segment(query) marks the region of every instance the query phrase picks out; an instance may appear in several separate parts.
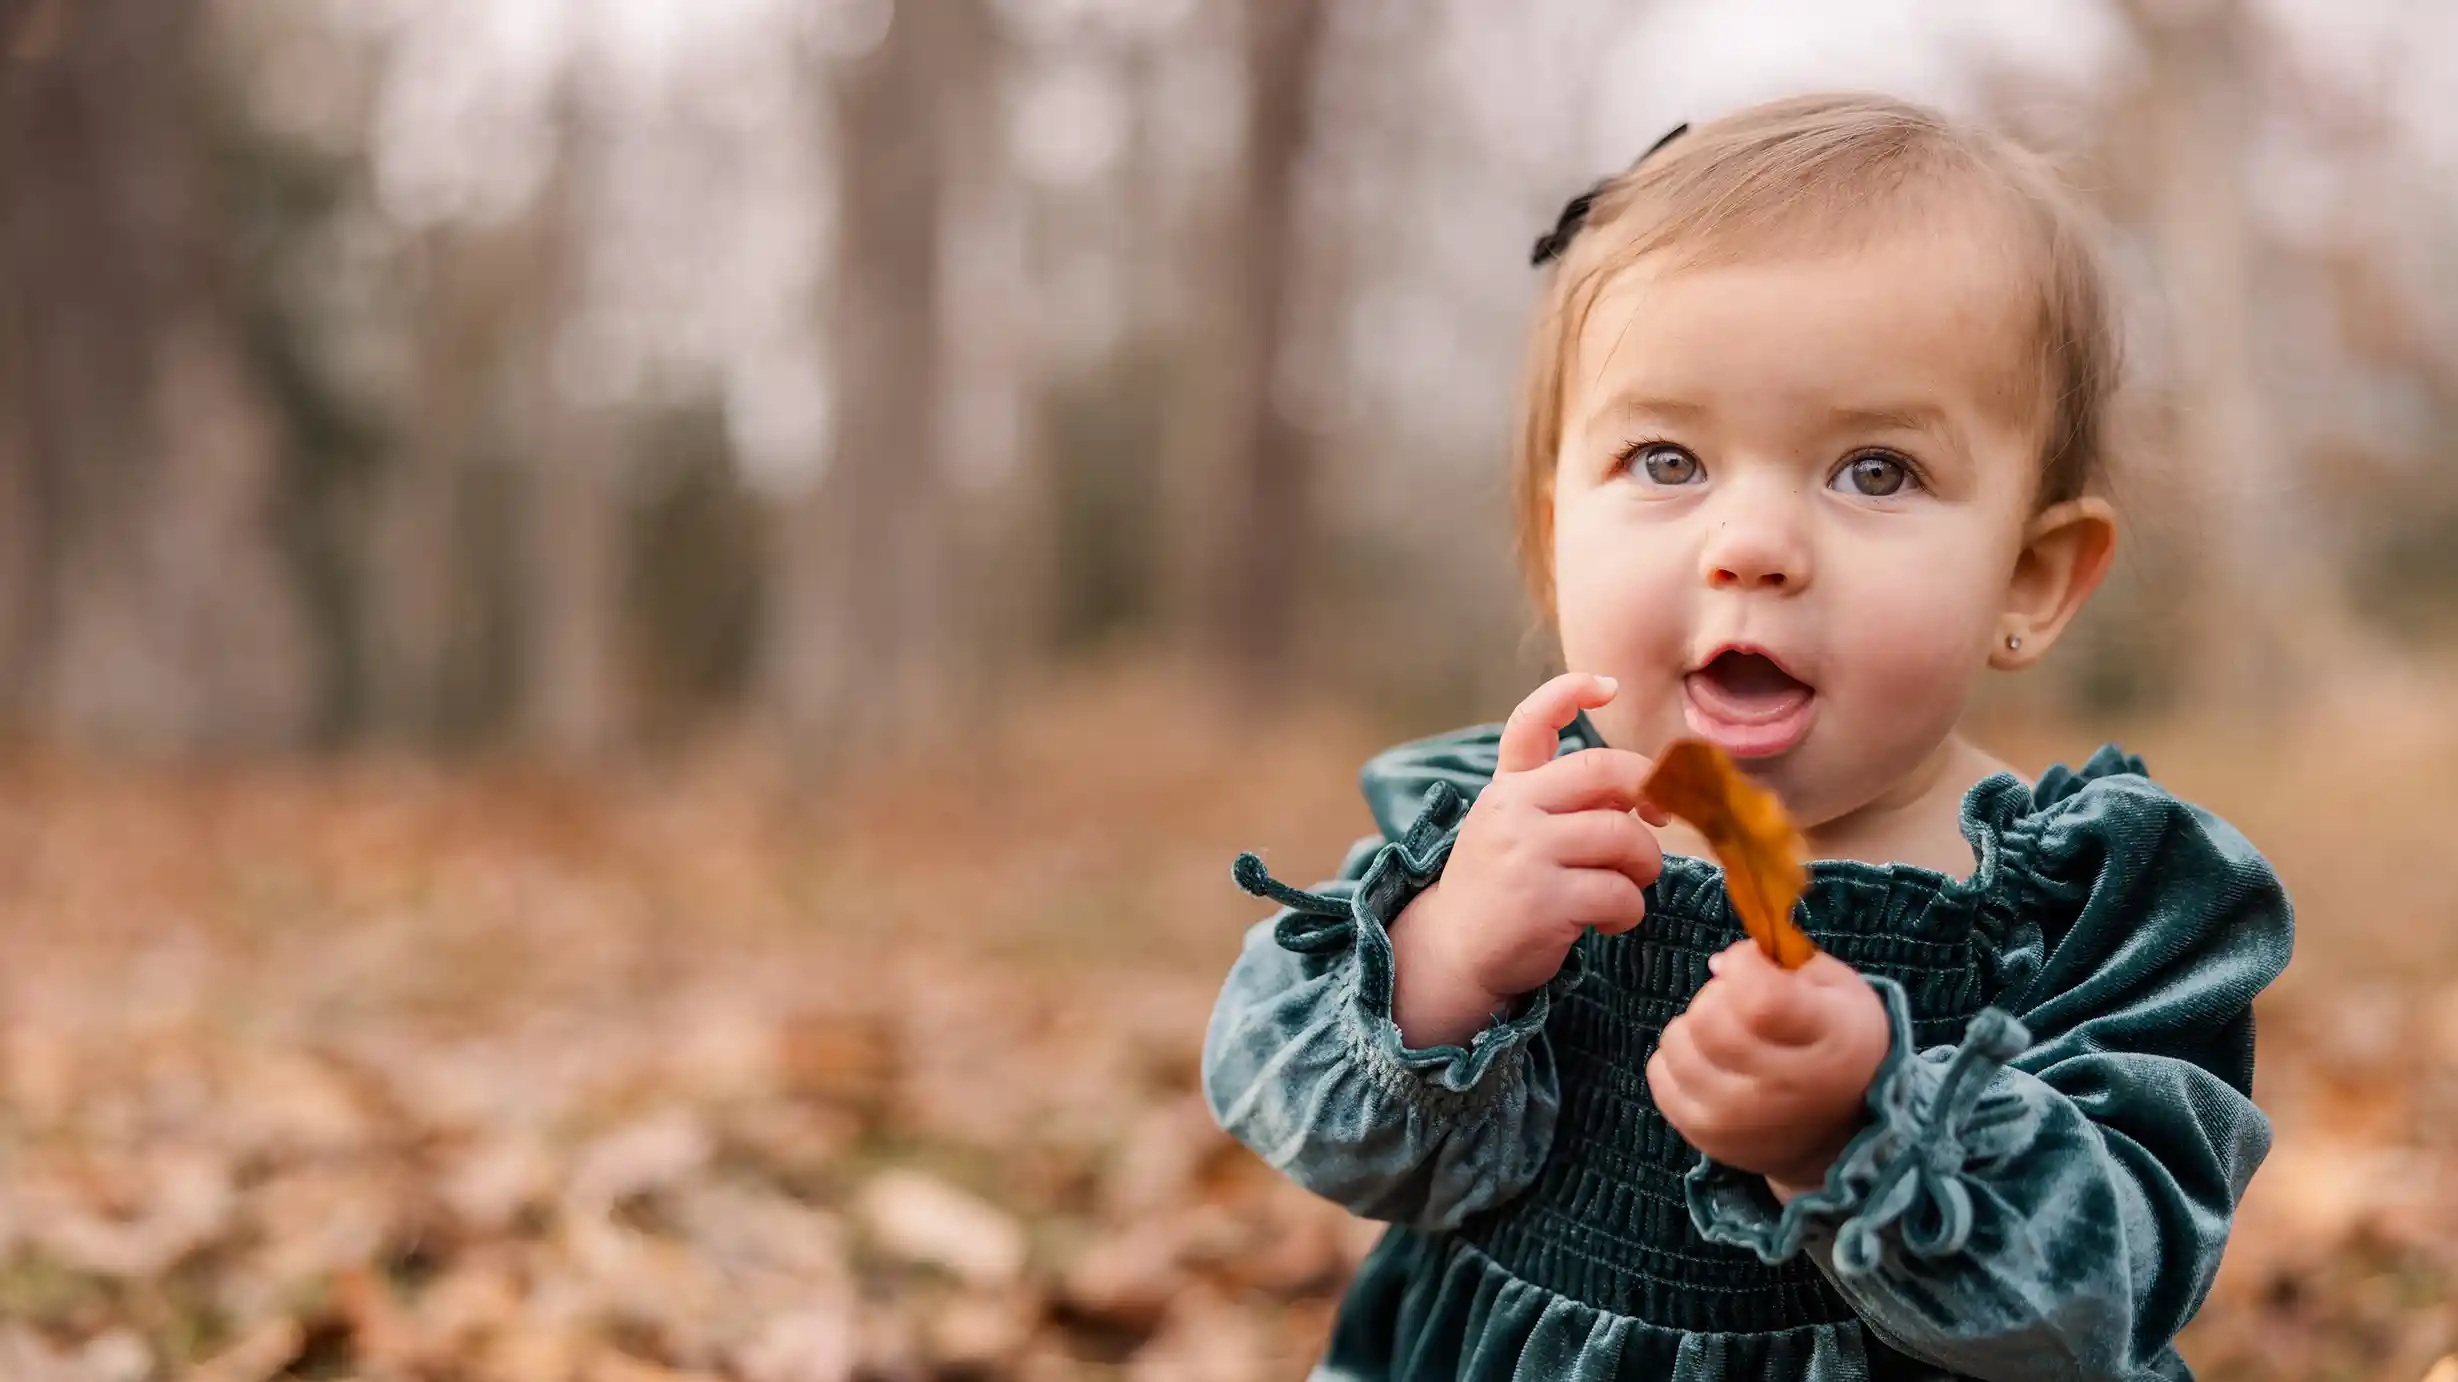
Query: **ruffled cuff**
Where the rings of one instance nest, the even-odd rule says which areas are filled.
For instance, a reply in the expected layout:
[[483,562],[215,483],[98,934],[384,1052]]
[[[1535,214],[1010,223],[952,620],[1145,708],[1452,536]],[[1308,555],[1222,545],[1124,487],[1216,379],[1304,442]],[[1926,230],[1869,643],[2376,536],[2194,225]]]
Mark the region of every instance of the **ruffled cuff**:
[[1686,1195],[1693,1223],[1708,1241],[1749,1248],[1768,1264],[1787,1260],[1815,1237],[1832,1239],[1834,1271],[1842,1278],[1862,1276],[1879,1266],[1891,1239],[1917,1258],[1938,1258],[1963,1249],[1973,1222],[1971,1194],[1964,1181],[1971,1116],[1996,1072],[2030,1043],[2023,1023],[1993,1007],[1971,1019],[1962,1045],[1944,1062],[1923,1059],[1913,1047],[1906,995],[1893,980],[1866,975],[1886,1007],[1893,1040],[1866,1097],[1870,1121],[1840,1152],[1820,1187],[1779,1205],[1761,1177],[1705,1158],[1686,1176]]
[[1305,892],[1274,880],[1256,855],[1241,854],[1232,869],[1239,887],[1288,909],[1273,929],[1276,944],[1315,965],[1332,965],[1347,957],[1354,961],[1353,1012],[1365,1056],[1379,1074],[1402,1086],[1427,1086],[1456,1095],[1475,1091],[1496,1067],[1516,1055],[1546,1026],[1554,1000],[1577,986],[1585,978],[1586,957],[1574,946],[1554,979],[1519,1000],[1510,1017],[1497,1019],[1463,1046],[1408,1047],[1392,1015],[1394,961],[1388,926],[1442,875],[1468,802],[1450,783],[1435,782],[1423,808],[1400,839],[1381,845],[1350,897]]

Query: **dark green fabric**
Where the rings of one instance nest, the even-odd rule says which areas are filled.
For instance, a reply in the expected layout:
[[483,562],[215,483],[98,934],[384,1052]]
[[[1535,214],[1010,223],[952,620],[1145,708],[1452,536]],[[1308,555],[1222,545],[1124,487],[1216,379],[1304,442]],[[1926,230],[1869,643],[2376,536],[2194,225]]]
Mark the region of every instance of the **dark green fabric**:
[[[1406,1049],[1389,1017],[1389,922],[1442,871],[1459,818],[1492,773],[1498,731],[1486,726],[1382,754],[1361,778],[1382,835],[1360,843],[1334,883],[1298,893],[1241,859],[1239,881],[1286,907],[1251,933],[1206,1036],[1205,1091],[1224,1126],[1303,1185],[1395,1226],[1356,1277],[1319,1376],[1349,1378],[2184,1377],[2170,1341],[2207,1291],[2236,1201],[2267,1146],[2268,1125],[2251,1103],[2251,999],[2287,962],[2292,922],[2276,877],[2236,831],[2165,792],[2113,749],[2028,789],[2004,775],[1973,787],[1963,809],[1978,868],[1965,880],[1906,866],[1816,863],[1799,916],[1816,941],[1866,974],[1886,1001],[1896,1040],[1869,1095],[1870,1119],[1819,1189],[1779,1209],[1759,1179],[1700,1159],[1654,1111],[1642,1074],[1659,1032],[1706,980],[1705,958],[1740,936],[1716,868],[1702,860],[1671,857],[1638,931],[1583,939],[1561,975],[1464,1048]],[[1583,720],[1563,733],[1563,753],[1597,743]]]

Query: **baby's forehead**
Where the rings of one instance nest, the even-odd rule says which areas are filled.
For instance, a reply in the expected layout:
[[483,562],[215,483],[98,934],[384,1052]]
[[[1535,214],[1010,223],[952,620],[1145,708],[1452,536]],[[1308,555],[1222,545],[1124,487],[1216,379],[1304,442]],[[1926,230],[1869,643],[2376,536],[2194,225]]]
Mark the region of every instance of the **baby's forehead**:
[[1604,273],[1575,328],[1565,400],[1575,427],[1603,407],[1634,395],[1710,409],[1742,392],[1761,402],[1771,390],[1816,405],[1881,407],[1916,401],[1973,413],[1977,419],[2027,427],[2038,418],[2047,379],[2039,342],[2040,281],[2000,239],[1948,224],[1911,222],[1878,234],[1819,240],[1805,237],[1747,245],[1668,246]]

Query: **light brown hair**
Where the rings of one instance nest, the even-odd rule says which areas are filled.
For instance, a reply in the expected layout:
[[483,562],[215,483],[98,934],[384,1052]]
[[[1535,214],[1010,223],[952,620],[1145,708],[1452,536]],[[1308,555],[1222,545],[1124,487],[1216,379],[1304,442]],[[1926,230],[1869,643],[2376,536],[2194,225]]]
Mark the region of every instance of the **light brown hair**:
[[2020,367],[2038,380],[2020,394],[2037,402],[2031,418],[2040,436],[2039,508],[2090,494],[2106,483],[2108,415],[2121,371],[2120,340],[2095,217],[2043,159],[2003,136],[1958,124],[1926,107],[1875,95],[1814,95],[1762,104],[1688,131],[1596,190],[1585,217],[1552,264],[1529,343],[1515,461],[1516,530],[1523,575],[1540,608],[1552,613],[1552,488],[1576,343],[1600,290],[1616,273],[1652,252],[1671,251],[1694,263],[1727,260],[1753,252],[1842,243],[1929,216],[1979,211],[2003,228],[2029,303]]

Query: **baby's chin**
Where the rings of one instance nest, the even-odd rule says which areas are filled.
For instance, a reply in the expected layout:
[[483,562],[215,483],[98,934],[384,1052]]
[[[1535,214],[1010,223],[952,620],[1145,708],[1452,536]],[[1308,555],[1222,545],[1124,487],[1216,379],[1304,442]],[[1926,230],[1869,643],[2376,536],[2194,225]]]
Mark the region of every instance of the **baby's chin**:
[[1845,767],[1828,762],[1813,734],[1782,754],[1735,759],[1742,772],[1777,795],[1802,830],[1815,830],[1863,805]]
[[1938,767],[1938,754],[1949,749],[1950,731],[1936,740],[1888,739],[1853,727],[1841,716],[1829,716],[1789,752],[1738,764],[1751,778],[1778,795],[1800,829],[1811,834],[1886,801],[1906,801],[1920,796]]

